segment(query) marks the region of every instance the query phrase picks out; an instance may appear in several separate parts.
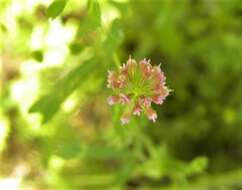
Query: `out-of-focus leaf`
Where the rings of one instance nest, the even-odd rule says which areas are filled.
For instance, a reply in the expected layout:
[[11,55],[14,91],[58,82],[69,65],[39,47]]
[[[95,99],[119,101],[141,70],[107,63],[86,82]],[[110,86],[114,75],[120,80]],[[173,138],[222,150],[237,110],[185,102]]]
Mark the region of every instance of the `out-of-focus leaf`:
[[58,110],[63,101],[81,84],[87,79],[90,73],[94,74],[95,61],[94,59],[90,59],[72,70],[63,78],[57,82],[53,88],[49,92],[34,103],[31,107],[29,111],[30,112],[38,112],[42,114],[43,116],[43,121],[41,122],[45,123],[51,119]]
[[93,26],[98,27],[101,25],[101,12],[100,7],[97,1],[98,0],[89,0],[88,3],[88,20]]
[[113,21],[109,32],[107,37],[104,43],[105,50],[109,55],[110,53],[111,52],[112,52],[116,50],[116,49],[121,43],[124,38],[123,31],[121,30],[120,21],[117,19]]
[[83,22],[80,23],[79,34],[82,35],[86,34],[88,32],[96,30],[97,28],[101,26],[101,10],[99,5],[97,1],[98,0],[89,0],[88,3],[88,14],[86,18]]
[[122,156],[125,156],[127,158],[129,155],[130,154],[126,151],[118,150],[111,147],[106,147],[95,145],[90,145],[88,146],[83,146],[81,151],[80,153],[80,157],[84,158],[95,159],[104,159],[125,158]]
[[199,157],[195,159],[190,163],[190,164],[187,169],[187,173],[188,175],[195,174],[203,172],[205,168],[206,168],[208,163],[208,159],[205,157]]
[[8,136],[9,136],[10,128],[9,121],[6,117],[5,119],[3,115],[1,112],[1,109],[0,112],[0,119],[1,117],[0,122],[0,155],[5,148],[6,148]]
[[40,50],[35,50],[37,51],[33,51],[32,54],[33,57],[36,61],[41,62],[43,61],[43,52]]
[[65,7],[67,2],[66,0],[56,0],[48,7],[47,11],[47,15],[49,18],[53,18],[53,19],[57,17],[57,16],[61,14]]
[[78,153],[80,150],[79,142],[75,139],[73,141],[69,140],[67,142],[67,140],[62,143],[64,144],[62,144],[57,147],[58,155],[62,156],[62,157],[67,159],[70,158],[75,157]]
[[7,32],[7,29],[5,25],[1,23],[0,22],[0,27],[1,31],[6,32]]
[[[134,172],[135,163],[133,159],[128,159],[126,160],[125,161],[124,166],[122,166],[121,170],[118,172],[117,173],[116,178],[114,182],[115,186],[122,187],[128,179],[129,178],[131,173],[132,173],[133,170]],[[125,188],[123,187],[124,188],[119,188],[121,189]]]
[[77,54],[81,52],[84,48],[85,47],[81,44],[79,43],[75,43],[75,42],[70,45],[70,50],[72,54]]
[[164,145],[156,148],[158,149],[152,153],[149,159],[144,163],[143,168],[140,169],[147,175],[153,178],[157,178],[157,179],[163,176],[168,173],[171,165],[174,166],[175,163],[173,159],[169,154],[167,151],[166,145],[165,147]]

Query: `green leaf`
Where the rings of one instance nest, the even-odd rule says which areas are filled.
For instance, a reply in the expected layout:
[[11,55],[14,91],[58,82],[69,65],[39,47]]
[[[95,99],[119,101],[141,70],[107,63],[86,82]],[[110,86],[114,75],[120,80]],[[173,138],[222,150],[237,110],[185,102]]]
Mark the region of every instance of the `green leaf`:
[[101,12],[100,7],[97,1],[98,0],[89,0],[88,3],[88,20],[92,25],[92,26],[96,28],[97,27],[101,26]]
[[40,50],[35,50],[37,51],[33,51],[32,54],[33,57],[36,61],[41,62],[43,61],[43,52]]
[[65,77],[58,81],[55,85],[49,92],[34,103],[29,110],[29,112],[38,112],[42,114],[43,118],[42,123],[45,123],[51,119],[58,110],[63,101],[78,87],[90,76],[90,73],[94,75],[95,67],[95,61],[93,58],[83,63],[69,72]]
[[112,147],[105,147],[98,145],[84,145],[81,149],[80,156],[81,158],[96,159],[104,160],[107,159],[119,159],[123,158],[127,159],[130,155],[129,152],[121,149],[115,149]]
[[53,19],[57,17],[57,16],[61,14],[65,7],[67,2],[65,1],[67,0],[56,0],[48,7],[47,11],[47,15],[49,18],[53,18]]
[[187,173],[188,175],[197,174],[203,172],[206,168],[208,164],[208,159],[205,157],[199,157],[195,159],[189,164],[188,170],[187,168]]
[[134,170],[135,166],[135,162],[133,158],[129,157],[131,158],[126,158],[125,161],[121,167],[118,172],[116,172],[117,174],[115,178],[114,183],[117,186],[121,186],[122,188],[119,189],[124,189],[124,187],[123,187],[125,184]]
[[88,14],[86,18],[80,25],[79,32],[78,30],[79,35],[85,35],[87,32],[94,31],[99,27],[101,26],[101,11],[100,6],[97,1],[98,0],[89,0],[88,3]]
[[70,44],[70,47],[69,47],[72,54],[78,54],[85,48],[83,44],[74,42],[75,43]]
[[104,47],[107,54],[111,54],[109,53],[112,52],[116,50],[123,40],[124,39],[124,35],[122,29],[121,30],[121,25],[119,19],[116,19],[112,22],[110,30],[106,39],[105,38]]

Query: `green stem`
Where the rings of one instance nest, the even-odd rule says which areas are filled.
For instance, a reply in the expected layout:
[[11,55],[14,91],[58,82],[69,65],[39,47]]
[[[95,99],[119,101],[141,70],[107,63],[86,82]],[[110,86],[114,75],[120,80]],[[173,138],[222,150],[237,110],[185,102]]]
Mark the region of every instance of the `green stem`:
[[118,57],[116,53],[113,53],[113,57],[115,64],[117,68],[118,70],[121,65],[120,59]]
[[145,135],[141,129],[141,126],[138,126],[137,120],[135,120],[135,130],[136,134],[138,137],[140,141],[137,143],[142,142],[143,144],[143,145],[147,150],[150,156],[151,155],[154,153],[155,149],[155,147],[153,143],[146,134]]

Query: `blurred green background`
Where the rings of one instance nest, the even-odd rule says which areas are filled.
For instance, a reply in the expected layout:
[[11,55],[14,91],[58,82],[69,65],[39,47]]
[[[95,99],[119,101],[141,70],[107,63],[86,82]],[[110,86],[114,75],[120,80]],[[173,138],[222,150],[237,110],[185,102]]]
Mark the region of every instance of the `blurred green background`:
[[[242,15],[242,5],[240,0],[94,0],[85,1],[69,0],[0,0],[0,43],[1,47],[0,90],[0,190],[68,190],[91,189],[169,189],[214,190],[242,190]],[[120,117],[122,106],[109,107],[105,99],[112,93],[106,86],[107,71],[114,69],[128,59],[129,55],[138,60],[145,58],[151,59],[152,64],[157,65],[162,61],[162,70],[166,73],[168,86],[174,90],[162,106],[153,106],[158,113],[158,121],[153,124],[144,117],[134,118],[127,127],[120,124]]]

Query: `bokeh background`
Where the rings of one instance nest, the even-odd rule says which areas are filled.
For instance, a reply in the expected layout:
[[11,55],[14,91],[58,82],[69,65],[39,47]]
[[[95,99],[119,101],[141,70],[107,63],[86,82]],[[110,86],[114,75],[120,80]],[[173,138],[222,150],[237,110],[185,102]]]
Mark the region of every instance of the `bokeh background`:
[[[146,189],[235,190],[242,190],[242,15],[242,5],[240,0],[95,0],[84,1],[67,0],[0,0],[0,43],[1,47],[0,90],[0,190],[68,190],[91,189]],[[145,58],[151,59],[152,64],[156,65],[162,62],[162,69],[167,77],[167,85],[174,90],[162,106],[154,106],[158,114],[158,121],[153,124],[143,116],[133,118],[129,125],[123,126],[119,123],[122,106],[109,107],[105,99],[112,93],[106,86],[107,71],[114,69],[128,59],[129,55],[138,60]]]

